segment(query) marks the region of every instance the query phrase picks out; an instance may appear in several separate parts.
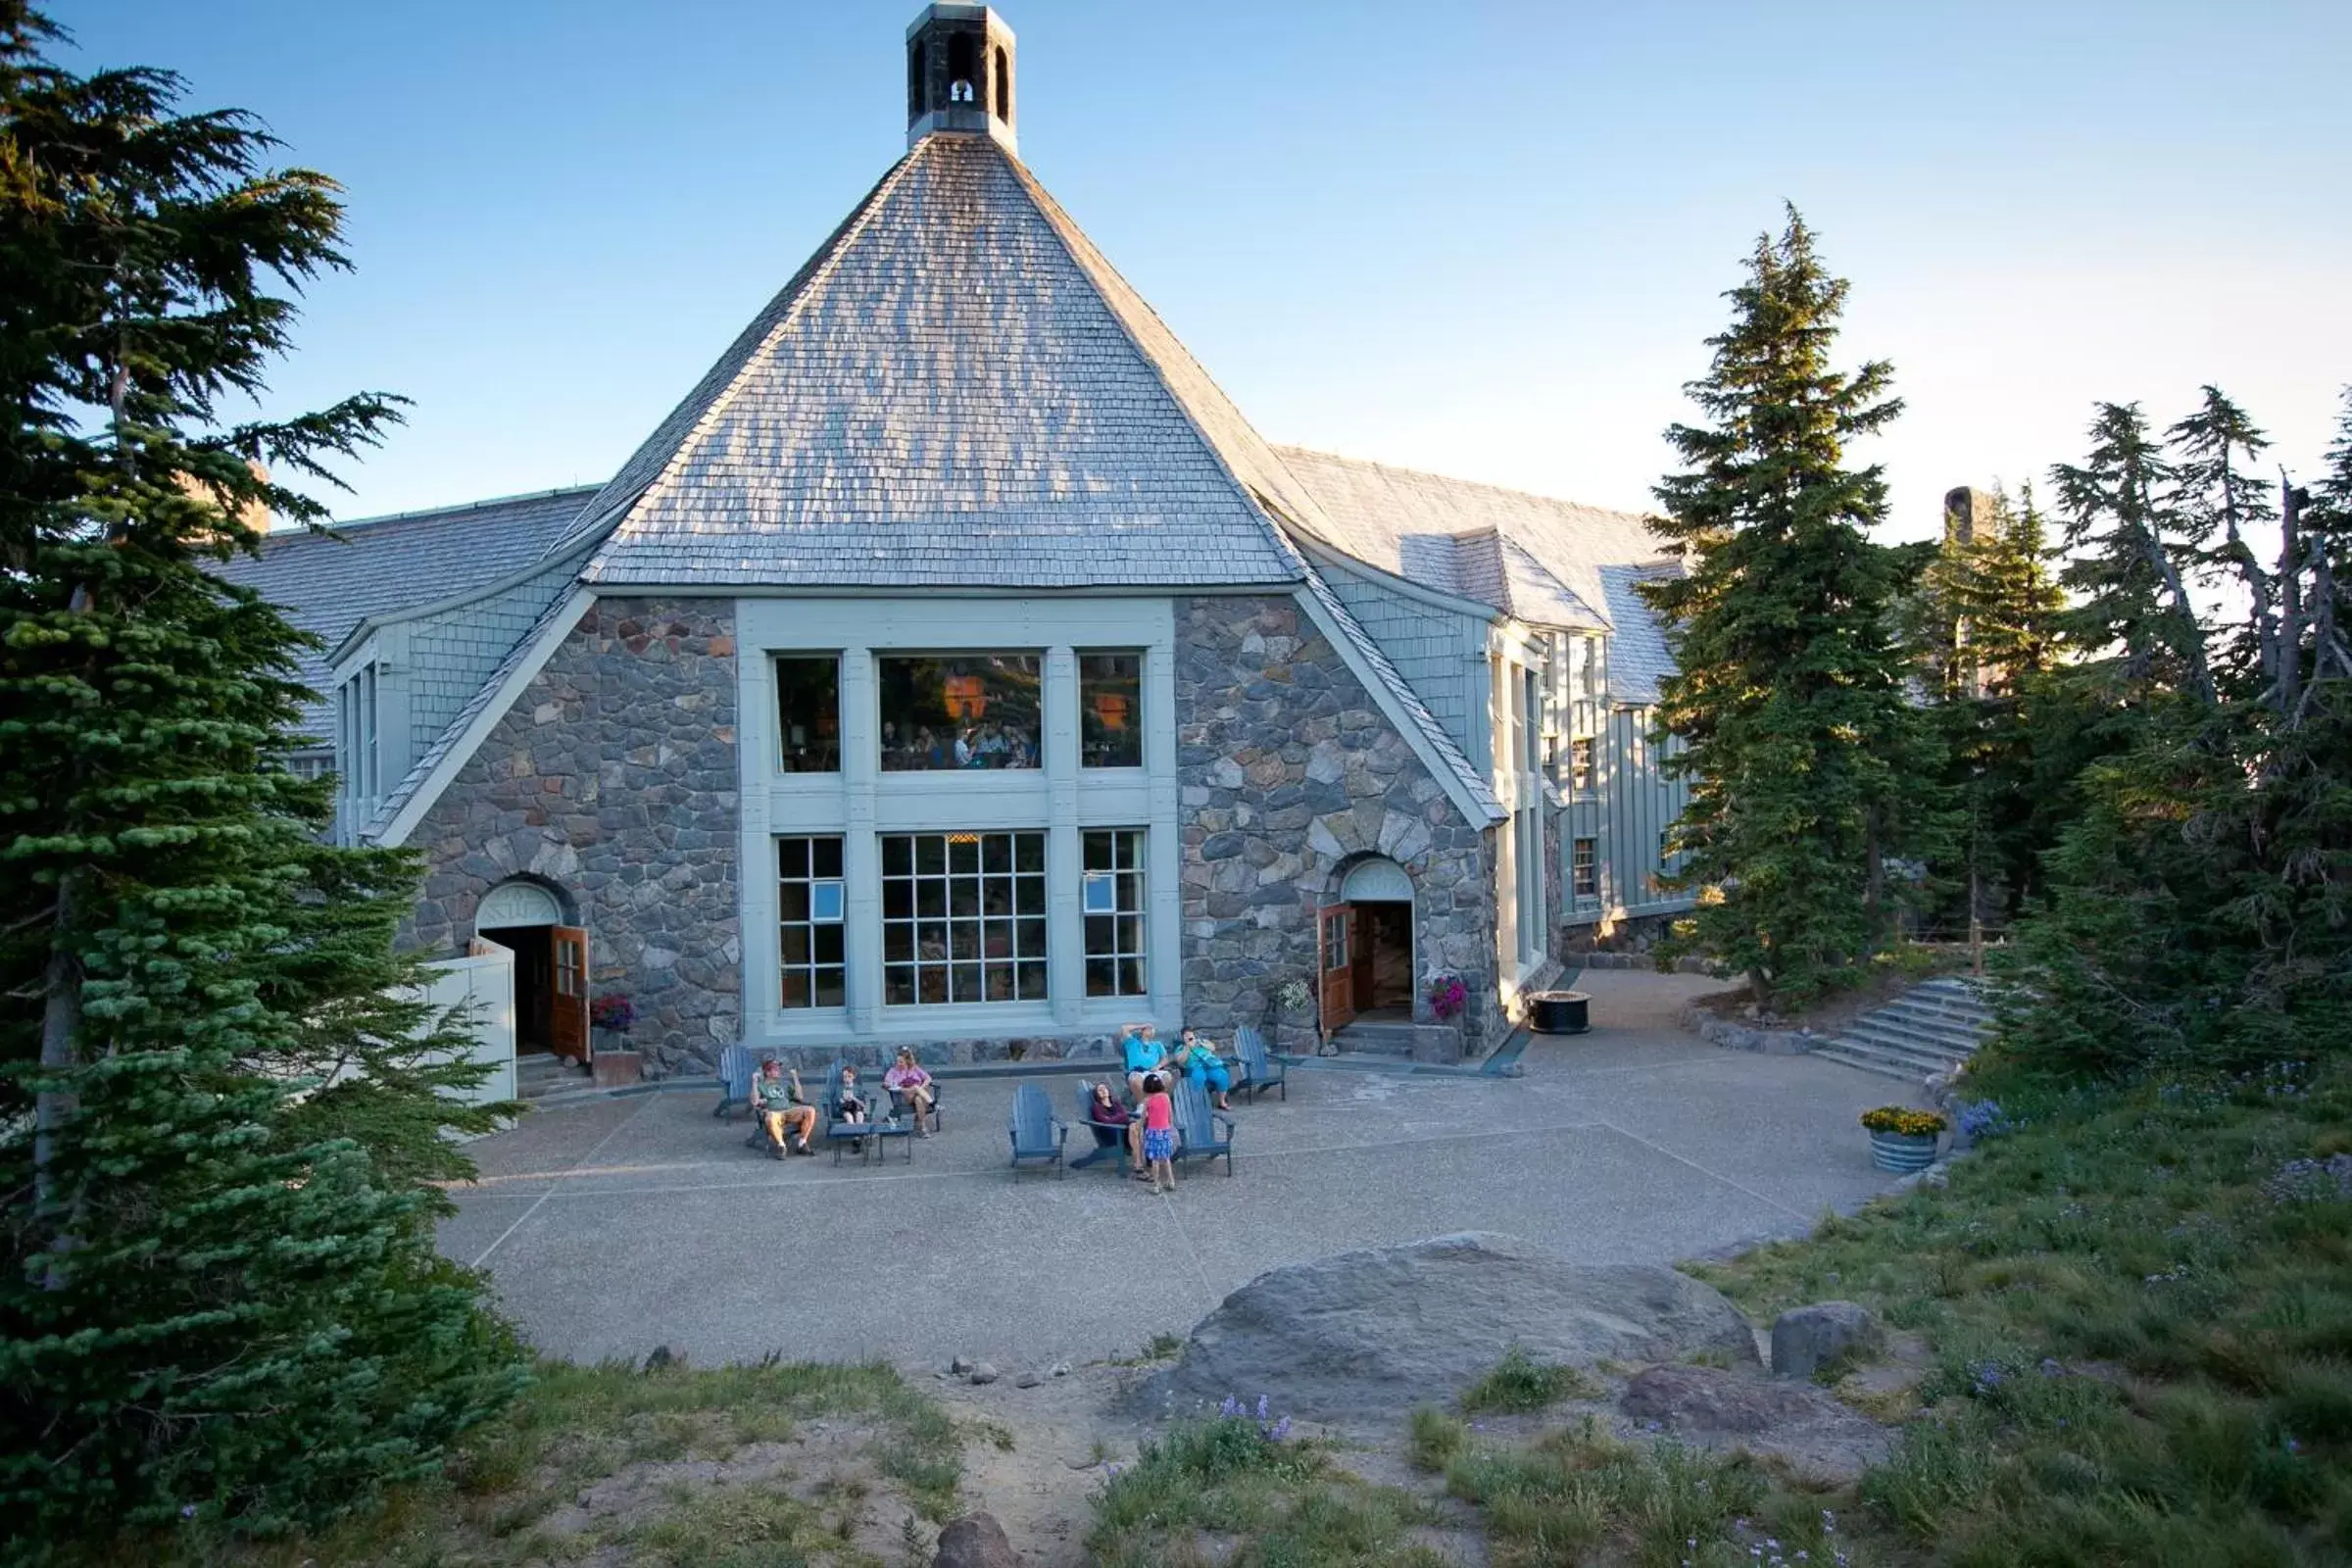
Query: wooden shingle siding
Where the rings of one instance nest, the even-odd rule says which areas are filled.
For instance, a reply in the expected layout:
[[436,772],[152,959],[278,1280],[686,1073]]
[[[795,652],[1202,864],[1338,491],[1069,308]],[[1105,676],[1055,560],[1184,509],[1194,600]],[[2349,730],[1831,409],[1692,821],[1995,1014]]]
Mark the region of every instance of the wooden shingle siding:
[[1328,566],[1323,574],[1329,586],[1456,742],[1469,756],[1485,756],[1483,726],[1474,724],[1473,713],[1483,711],[1485,622],[1480,618],[1409,598],[1370,577]]
[[500,592],[418,619],[409,624],[409,758],[421,757],[431,748],[549,606],[567,590],[584,558],[576,555]]

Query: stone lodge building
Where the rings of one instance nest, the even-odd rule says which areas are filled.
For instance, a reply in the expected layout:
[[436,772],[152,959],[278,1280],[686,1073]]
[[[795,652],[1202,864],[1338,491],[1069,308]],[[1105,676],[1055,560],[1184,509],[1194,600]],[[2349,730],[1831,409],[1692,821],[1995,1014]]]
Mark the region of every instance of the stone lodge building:
[[[732,1042],[871,1056],[907,1042],[937,1058],[1099,1052],[1123,1020],[1270,1028],[1293,1051],[1344,1029],[1442,1056],[1492,1049],[1572,940],[1683,906],[1655,885],[1681,786],[1660,776],[1646,727],[1668,653],[1633,584],[1667,567],[1638,516],[1265,442],[1015,156],[1014,37],[986,6],[932,4],[906,31],[908,149],[607,484],[348,524],[338,537],[287,534],[230,569],[333,645],[315,669],[319,744],[295,763],[340,776],[339,835],[420,850],[429,869],[410,938],[437,954],[491,940],[515,950],[518,1032],[526,1045],[579,1053],[589,993],[628,993],[650,1071],[697,1070]],[[1466,983],[1464,1013],[1441,1021],[1428,990],[1445,973]]]

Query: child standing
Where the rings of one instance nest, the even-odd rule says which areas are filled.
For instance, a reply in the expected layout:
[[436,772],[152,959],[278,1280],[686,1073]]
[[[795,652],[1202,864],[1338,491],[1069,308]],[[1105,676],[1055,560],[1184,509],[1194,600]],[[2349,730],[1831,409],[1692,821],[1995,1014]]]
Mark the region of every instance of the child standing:
[[1172,1160],[1176,1146],[1172,1100],[1168,1090],[1169,1079],[1156,1072],[1146,1074],[1143,1085],[1144,1095],[1140,1115],[1144,1126],[1143,1152],[1154,1193],[1173,1191],[1176,1181]]

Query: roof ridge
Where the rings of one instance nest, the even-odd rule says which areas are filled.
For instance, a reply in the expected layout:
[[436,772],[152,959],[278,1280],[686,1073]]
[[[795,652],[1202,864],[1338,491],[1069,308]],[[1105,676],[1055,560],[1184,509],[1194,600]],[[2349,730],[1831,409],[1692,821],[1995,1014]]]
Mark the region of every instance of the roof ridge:
[[[1172,383],[1166,368],[1137,334],[1120,304],[1096,276],[1098,269],[1146,314],[1268,454],[1290,485],[1311,509],[1313,496],[1283,466],[1273,445],[1250,425],[1246,416],[1144,296],[1124,276],[1028,169],[1017,156],[991,141],[1073,266],[1089,277],[1110,318],[1235,489],[1249,514],[1257,520],[1276,552],[1303,578],[1309,567],[1266,504],[1267,499],[1237,469],[1234,459],[1205,427],[1190,400]],[[1312,524],[1301,518],[1301,525],[1321,536]],[[1281,498],[1286,507],[1298,505],[1288,498]]]
[[564,486],[483,498],[477,500],[329,522],[318,527],[303,525],[271,530],[261,535],[262,541],[275,547],[303,538],[326,538],[356,530],[400,522],[446,516],[577,494],[590,497],[603,487],[604,480],[593,484]]
[[[648,437],[607,488],[626,477],[646,448],[661,440],[678,415],[701,394],[712,374],[733,361],[723,381],[711,389],[690,423],[672,437],[660,465],[634,491],[615,499],[606,542],[637,505],[673,474],[683,454],[708,430],[713,417],[729,404],[764,352],[795,319],[882,203],[931,146],[935,137],[925,136],[890,167],[801,268],[793,274]],[[554,560],[597,531],[594,523],[587,529],[569,529],[549,546],[542,559]],[[604,553],[601,548],[583,569],[593,573]],[[753,336],[771,310],[776,314]],[[598,511],[592,500],[584,514]]]
[[1529,500],[1645,521],[1650,514],[1595,504],[1478,478],[1295,444],[1274,443],[1277,457],[1292,453],[1374,468],[1387,473],[1410,475],[1469,486]]

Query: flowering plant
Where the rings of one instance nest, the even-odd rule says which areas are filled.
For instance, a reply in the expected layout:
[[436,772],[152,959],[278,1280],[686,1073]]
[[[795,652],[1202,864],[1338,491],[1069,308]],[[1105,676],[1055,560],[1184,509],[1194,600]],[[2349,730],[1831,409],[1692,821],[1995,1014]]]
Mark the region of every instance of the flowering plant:
[[1873,1132],[1917,1137],[1935,1137],[1944,1130],[1947,1121],[1940,1113],[1896,1105],[1886,1105],[1867,1111],[1860,1117],[1861,1125]]
[[1462,980],[1452,973],[1442,973],[1433,977],[1429,983],[1428,994],[1434,1013],[1442,1020],[1451,1019],[1465,1008],[1468,992]]
[[1297,1011],[1304,1009],[1311,1002],[1311,994],[1307,985],[1303,980],[1294,978],[1285,982],[1276,992],[1276,1002],[1286,1011]]
[[634,1015],[633,1004],[627,995],[614,993],[598,996],[591,1002],[590,1018],[594,1027],[615,1033],[626,1033],[633,1023]]

